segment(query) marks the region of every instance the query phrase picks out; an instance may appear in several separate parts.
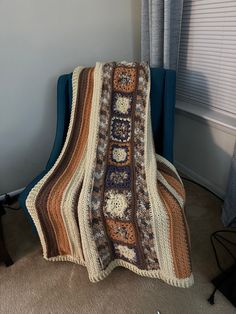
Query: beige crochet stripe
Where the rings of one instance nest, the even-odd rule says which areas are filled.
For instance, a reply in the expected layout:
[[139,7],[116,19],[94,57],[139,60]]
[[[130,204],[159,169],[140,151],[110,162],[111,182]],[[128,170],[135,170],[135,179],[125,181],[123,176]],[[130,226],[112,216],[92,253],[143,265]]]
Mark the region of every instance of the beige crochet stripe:
[[[81,124],[79,128],[77,126],[78,132],[75,143],[73,145],[69,144],[68,147],[72,153],[70,160],[64,164],[64,159],[60,165],[62,171],[59,177],[55,177],[55,181],[49,193],[47,200],[47,208],[49,219],[51,220],[55,233],[57,241],[57,246],[59,250],[60,255],[71,255],[71,239],[68,235],[68,230],[62,217],[61,206],[61,201],[65,190],[70,181],[73,176],[76,169],[77,165],[79,166],[85,150],[84,149],[86,145],[88,130],[88,124],[90,113],[90,109],[92,86],[86,82],[94,83],[90,79],[91,69],[85,69],[81,74],[82,78],[80,79],[79,90],[77,91],[81,92],[81,97],[79,94],[80,101],[77,97],[78,105],[82,108],[81,115]],[[77,130],[75,128],[74,132]]]
[[158,172],[159,171],[163,177],[169,184],[179,195],[183,200],[185,203],[185,191],[183,186],[182,183],[173,176],[173,173],[172,175],[162,171],[159,168]]
[[86,156],[85,167],[86,171],[84,176],[83,185],[81,192],[80,198],[78,204],[78,219],[80,224],[80,228],[83,251],[88,272],[89,276],[96,277],[99,273],[100,267],[99,260],[99,256],[97,251],[90,224],[90,219],[89,214],[91,210],[91,199],[87,196],[91,196],[91,191],[93,179],[95,165],[96,159],[96,152],[98,140],[98,134],[100,118],[99,114],[100,110],[100,101],[103,79],[102,81],[103,69],[103,63],[96,63],[94,74],[94,84],[92,104],[90,120],[88,143],[88,148]]
[[65,260],[72,261],[77,263],[84,264],[84,260],[75,259],[72,255],[59,256],[48,258],[46,241],[43,232],[35,205],[36,198],[41,188],[52,174],[57,166],[60,162],[64,154],[69,141],[72,130],[72,128],[74,121],[74,116],[77,96],[78,88],[78,81],[80,74],[84,67],[78,67],[73,71],[72,82],[73,95],[72,98],[72,106],[69,126],[67,134],[66,139],[61,152],[57,160],[54,165],[50,170],[34,187],[29,194],[26,201],[26,205],[29,211],[37,229],[43,250],[43,255],[45,259],[56,261],[56,260],[60,260],[64,261]]
[[[168,177],[167,176],[165,177],[163,173],[161,171],[157,171],[157,180],[161,182],[166,188],[166,189],[170,191],[178,201],[181,207],[184,208],[185,204],[185,192],[180,191],[180,194],[171,183],[173,181],[168,181]],[[167,160],[161,156],[157,154],[156,157],[158,162],[164,163],[163,164],[167,167],[171,169],[179,180],[179,181],[183,188],[183,184],[181,179],[174,166]],[[184,188],[181,189],[184,191]]]
[[[68,231],[64,222],[62,218],[61,207],[61,200],[65,189],[73,176],[74,172],[79,164],[83,154],[87,139],[86,132],[88,135],[88,124],[90,113],[90,103],[87,99],[88,91],[89,89],[87,85],[83,87],[84,96],[82,100],[78,105],[82,107],[81,126],[75,144],[73,148],[73,152],[68,164],[62,165],[62,171],[61,175],[57,178],[52,187],[49,194],[47,201],[47,208],[49,219],[51,220],[55,233],[57,241],[57,246],[59,250],[60,255],[71,255],[71,246],[69,243],[70,239],[68,237]],[[81,74],[84,79],[84,74],[86,70],[86,78],[89,71],[89,69],[85,69]]]
[[[157,176],[160,183],[159,186],[159,192],[161,196],[162,201],[166,208],[169,216],[171,232],[170,233],[171,245],[174,264],[176,276],[179,278],[185,278],[191,275],[191,266],[189,254],[190,239],[184,211],[185,199],[185,195],[183,187],[179,187],[182,183],[181,178],[179,182],[171,176],[166,176],[159,171]],[[173,165],[161,156],[157,155],[157,160],[160,161],[168,167],[179,177],[177,172]]]
[[89,74],[88,72],[86,91],[84,99],[83,110],[81,122],[80,133],[77,140],[76,148],[72,157],[70,161],[73,167],[71,174],[70,180],[65,188],[62,198],[61,205],[61,212],[71,246],[71,254],[74,258],[78,258],[80,260],[84,260],[82,249],[82,244],[77,221],[74,219],[77,214],[77,194],[81,188],[82,183],[85,169],[85,158],[87,146],[87,142],[89,130],[89,122],[91,110],[91,105],[93,90],[93,69],[89,69]]
[[189,253],[188,238],[185,226],[185,221],[183,217],[183,212],[181,208],[176,200],[166,188],[162,185],[159,186],[159,191],[161,195],[164,204],[169,214],[170,223],[171,229],[170,235],[171,239],[171,245],[172,253],[174,261],[174,265],[176,277],[181,278],[188,278],[191,274],[191,266],[189,258]]
[[179,180],[182,184],[183,183],[180,176],[179,175],[174,165],[171,163],[166,159],[160,155],[156,154],[156,156],[157,164],[162,163],[167,166],[170,170],[174,172],[176,176]]
[[[154,278],[159,278],[172,285],[179,287],[190,287],[193,283],[193,278],[191,271],[183,275],[184,270],[176,270],[176,261],[172,247],[171,224],[167,205],[162,202],[158,189],[157,179],[161,181],[171,195],[175,197],[181,206],[184,206],[184,201],[182,196],[176,190],[173,184],[169,184],[167,179],[158,171],[156,163],[156,158],[167,165],[179,177],[173,165],[169,164],[165,159],[159,156],[155,156],[150,119],[150,105],[147,103],[145,117],[145,153],[144,157],[148,191],[151,206],[150,211],[152,219],[152,226],[154,233],[155,247],[160,265],[160,269],[156,270],[141,270],[132,264],[119,259],[112,261],[105,270],[101,269],[99,258],[97,250],[91,229],[89,216],[91,203],[90,204],[91,187],[94,174],[94,167],[96,159],[96,151],[98,139],[100,103],[100,99],[102,87],[103,63],[97,63],[94,72],[94,85],[88,139],[86,151],[86,155],[81,159],[81,163],[66,189],[63,195],[61,210],[64,222],[67,227],[73,222],[74,226],[72,231],[68,231],[68,236],[73,254],[63,256],[61,255],[55,257],[47,258],[47,252],[46,245],[37,212],[35,209],[35,200],[40,189],[57,165],[66,148],[72,129],[77,93],[79,75],[82,69],[81,67],[76,68],[73,74],[72,85],[73,83],[73,97],[72,110],[69,128],[66,140],[61,153],[56,163],[47,175],[33,188],[28,197],[26,203],[29,210],[38,230],[43,250],[44,257],[52,261],[69,261],[85,265],[85,260],[90,280],[94,282],[98,281],[106,277],[116,266],[121,266],[131,270],[139,275]],[[74,237],[76,237],[76,222],[73,216],[68,216],[69,209],[74,200],[72,192],[76,186],[76,180],[78,179],[84,182],[82,188],[78,204],[78,220],[79,220],[84,259],[81,252],[74,246]],[[146,101],[149,102],[150,78],[148,81],[149,86]],[[84,177],[82,169],[86,169]]]

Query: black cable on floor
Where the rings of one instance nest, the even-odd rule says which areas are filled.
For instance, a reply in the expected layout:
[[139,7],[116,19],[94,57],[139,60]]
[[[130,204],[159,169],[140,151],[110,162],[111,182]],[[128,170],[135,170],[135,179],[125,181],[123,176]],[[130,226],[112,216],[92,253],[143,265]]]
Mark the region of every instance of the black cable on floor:
[[[221,274],[212,281],[215,286],[215,287],[211,295],[208,299],[208,302],[212,305],[216,302],[214,301],[215,297],[215,294],[218,289],[222,292],[229,301],[235,305],[236,304],[232,302],[232,295],[234,295],[228,292],[231,291],[230,284],[232,287],[232,283],[229,283],[229,279],[233,275],[232,269],[234,269],[236,264],[236,257],[225,243],[227,243],[233,246],[236,246],[236,242],[234,242],[221,235],[222,234],[228,234],[226,233],[236,234],[236,230],[229,230],[225,229],[227,230],[220,230],[216,231],[211,234],[211,242],[216,262],[218,267],[221,272]],[[233,264],[230,268],[226,269],[223,268],[220,262],[218,254],[216,248],[215,243],[217,242],[222,248],[226,249],[225,250],[231,257],[235,264]],[[226,281],[228,286],[226,290],[225,286],[222,291],[221,290],[222,289],[222,285],[226,285]],[[218,278],[218,283],[217,281],[213,282]]]
[[[232,253],[229,248],[225,245],[224,241],[229,244],[234,245],[236,245],[236,243],[222,236],[221,233],[236,233],[236,231],[234,230],[219,230],[212,233],[211,238],[211,242],[215,258],[217,265],[223,275],[224,274],[226,275],[217,283],[219,284],[215,284],[215,287],[211,295],[208,299],[208,301],[212,306],[215,302],[215,294],[217,290],[221,288],[221,286],[230,275],[230,272],[227,276],[227,270],[223,269],[220,263],[214,241],[218,242],[225,250],[231,257],[234,261],[235,262],[236,262],[236,258]],[[223,199],[213,192],[201,184],[191,179],[181,176],[181,179],[188,181],[199,186],[209,192],[220,200],[223,201]],[[229,299],[227,296],[226,297]]]
[[6,209],[15,210],[15,211],[20,209],[20,207],[13,207],[6,205],[3,204],[2,207],[3,205],[4,209]]
[[12,207],[11,205],[15,203],[17,201],[18,195],[13,196],[13,197],[6,193],[4,196],[4,198],[1,202],[0,200],[0,205],[3,209],[18,210],[21,208],[19,207]]

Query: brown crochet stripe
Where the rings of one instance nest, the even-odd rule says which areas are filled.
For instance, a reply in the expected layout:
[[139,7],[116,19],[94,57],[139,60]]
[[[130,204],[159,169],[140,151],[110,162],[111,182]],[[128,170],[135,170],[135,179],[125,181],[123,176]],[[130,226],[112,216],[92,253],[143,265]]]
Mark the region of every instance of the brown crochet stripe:
[[[55,233],[51,222],[48,216],[47,209],[47,201],[51,189],[56,180],[57,175],[61,174],[63,169],[61,165],[65,160],[67,155],[65,153],[64,156],[59,164],[57,165],[56,170],[47,180],[41,189],[36,199],[35,205],[38,213],[38,215],[42,225],[44,235],[46,239],[47,251],[48,257],[57,256],[59,253],[57,245]],[[79,118],[74,120],[73,128],[76,124],[79,130],[80,124],[81,114],[80,114],[82,110],[81,106],[78,106],[79,101],[77,97],[77,104],[75,110],[75,116]],[[71,136],[69,140],[70,144],[73,145],[76,139]],[[70,151],[67,146],[66,152],[70,155]],[[82,71],[79,77],[82,77],[84,71]],[[71,152],[72,154],[72,149]]]
[[189,254],[189,245],[188,241],[189,241],[185,223],[185,220],[183,211],[179,204],[172,194],[168,191],[160,181],[158,181],[158,186],[161,198],[166,208],[170,224],[170,237],[171,247],[174,264],[174,268],[176,277],[181,279],[189,277],[191,274],[191,264]]
[[177,174],[169,167],[165,164],[159,160],[157,160],[157,166],[158,172],[159,170],[162,174],[165,173],[171,176],[181,183],[182,186],[182,183],[179,178]]
[[[81,85],[79,97],[81,96],[80,103],[83,108],[82,119],[80,127],[80,131],[77,135],[77,140],[75,146],[70,149],[74,152],[73,153],[69,162],[67,166],[61,165],[65,167],[64,168],[63,174],[58,178],[56,183],[51,190],[48,198],[47,205],[49,217],[53,224],[55,230],[57,241],[58,248],[61,255],[71,254],[69,243],[67,236],[67,234],[61,213],[61,203],[63,194],[75,171],[82,158],[83,154],[87,141],[89,129],[89,122],[90,118],[91,106],[93,83],[91,79],[92,70],[90,69],[84,71],[84,85],[85,86]],[[83,103],[81,100],[85,100]]]
[[[80,134],[84,126],[81,121],[85,120],[88,124],[88,120],[83,118],[89,110],[90,112],[90,107],[86,103],[88,99],[88,90],[93,87],[93,82],[89,79],[93,73],[93,69],[84,69],[81,73],[79,82],[77,103],[75,109],[75,116],[72,129],[73,128],[74,132],[72,132],[67,148],[60,162],[53,173],[48,179],[41,190],[36,200],[36,205],[43,227],[45,236],[47,237],[48,247],[47,246],[48,258],[60,254],[70,254],[70,250],[66,232],[60,212],[60,205],[63,192],[59,190],[59,195],[54,187],[67,167],[70,167],[73,160],[73,156],[76,156],[73,151],[76,149],[76,145],[81,145],[80,155],[77,157],[81,157],[82,149],[86,142],[79,142]],[[54,199],[58,197],[58,202],[57,202],[51,206],[50,200]],[[90,83],[88,87],[87,83],[88,80]],[[92,91],[89,94],[91,98]],[[78,158],[77,163],[81,160]],[[41,209],[44,215],[41,214]],[[58,235],[62,233],[62,236]]]
[[[69,144],[65,151],[65,153],[61,160],[56,167],[55,170],[49,177],[44,184],[39,192],[35,201],[35,208],[37,211],[38,215],[41,225],[43,234],[44,234],[47,251],[47,258],[59,255],[59,250],[58,250],[56,238],[53,226],[49,218],[47,210],[47,200],[49,196],[50,191],[54,184],[56,180],[57,176],[61,175],[63,169],[61,165],[64,162],[66,162],[67,156],[71,156],[72,150],[68,149]],[[78,106],[79,100],[78,98],[76,99],[75,116],[76,118],[73,123],[73,129],[76,125],[79,131],[80,126],[81,114],[82,110],[81,106],[82,105]],[[74,145],[76,138],[72,134],[69,140],[70,145]],[[82,78],[84,70],[80,73],[80,78]],[[80,79],[79,82],[78,90],[80,89],[81,81]]]
[[175,189],[177,193],[181,196],[184,201],[185,199],[185,191],[183,186],[180,182],[180,181],[176,179],[176,174],[174,178],[173,174],[169,174],[160,170],[160,172],[162,175],[170,185],[171,186]]

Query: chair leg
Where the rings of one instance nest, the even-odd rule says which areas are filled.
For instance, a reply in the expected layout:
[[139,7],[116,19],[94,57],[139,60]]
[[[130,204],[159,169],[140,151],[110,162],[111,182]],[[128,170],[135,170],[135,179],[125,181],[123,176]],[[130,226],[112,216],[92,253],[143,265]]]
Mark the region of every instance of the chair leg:
[[14,263],[13,262],[9,254],[5,245],[3,231],[2,223],[1,218],[1,214],[0,216],[0,262],[2,262],[4,263],[6,267],[10,266]]

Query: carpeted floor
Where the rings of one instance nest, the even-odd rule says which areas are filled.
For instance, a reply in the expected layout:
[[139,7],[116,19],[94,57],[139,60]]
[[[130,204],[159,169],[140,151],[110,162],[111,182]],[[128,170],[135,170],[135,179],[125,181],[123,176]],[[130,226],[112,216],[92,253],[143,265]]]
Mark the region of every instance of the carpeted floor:
[[13,266],[6,268],[0,264],[0,314],[36,313],[40,314],[53,313],[64,314],[68,313],[91,314],[155,314],[159,312],[163,314],[187,314],[236,313],[236,309],[217,291],[216,296],[216,303],[213,307],[206,301],[213,289],[210,281],[218,272],[210,243],[209,237],[212,232],[222,227],[220,219],[221,202],[214,196],[194,184],[186,182],[187,196],[187,216],[191,232],[193,267],[195,278],[195,285],[189,289],[175,288],[167,285],[159,280],[140,277],[127,270],[121,268],[117,269],[105,280],[96,284],[89,282],[85,268],[74,264],[63,262],[54,263],[45,261],[42,257],[39,242],[37,235],[32,233],[30,225],[21,211],[12,211],[3,217],[4,227],[9,251],[15,262]]

